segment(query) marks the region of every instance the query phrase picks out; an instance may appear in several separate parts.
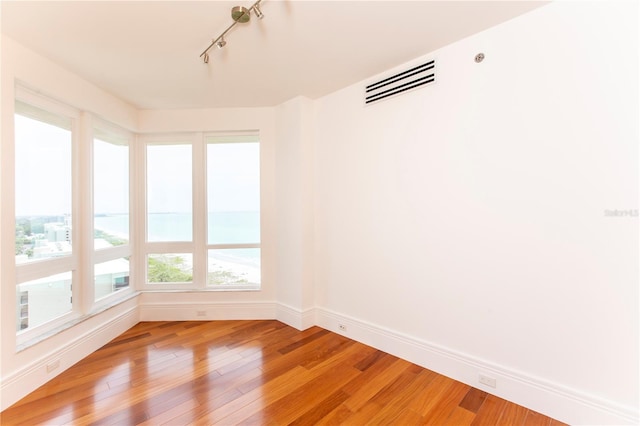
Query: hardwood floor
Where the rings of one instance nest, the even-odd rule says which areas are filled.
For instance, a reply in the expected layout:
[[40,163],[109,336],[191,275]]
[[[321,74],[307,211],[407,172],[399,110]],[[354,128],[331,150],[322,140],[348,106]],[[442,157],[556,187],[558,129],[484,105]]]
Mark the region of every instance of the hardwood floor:
[[0,424],[5,425],[73,424],[78,425],[209,425],[290,425],[372,424],[399,425],[561,425],[557,421],[329,331],[316,327],[300,332],[277,321],[216,321],[212,322],[152,322],[140,323],[0,414]]

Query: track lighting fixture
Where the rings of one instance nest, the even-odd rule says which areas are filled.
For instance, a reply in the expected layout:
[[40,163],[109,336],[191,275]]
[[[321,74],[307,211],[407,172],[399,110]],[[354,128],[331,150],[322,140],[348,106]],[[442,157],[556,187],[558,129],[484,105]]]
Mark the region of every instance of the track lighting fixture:
[[234,6],[231,11],[231,16],[233,20],[232,24],[216,38],[212,40],[211,44],[200,54],[205,64],[209,63],[209,56],[208,52],[215,44],[219,49],[223,48],[226,44],[224,37],[236,24],[249,22],[251,17],[251,11],[253,11],[258,19],[262,19],[264,15],[259,6],[262,0],[257,0],[253,5],[248,8],[241,6]]

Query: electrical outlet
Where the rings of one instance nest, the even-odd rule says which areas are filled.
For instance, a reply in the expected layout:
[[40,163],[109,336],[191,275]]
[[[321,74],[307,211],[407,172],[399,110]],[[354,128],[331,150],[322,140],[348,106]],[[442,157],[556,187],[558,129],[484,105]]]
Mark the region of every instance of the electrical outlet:
[[47,369],[47,373],[49,373],[53,371],[58,368],[59,368],[60,362],[60,360],[59,359],[47,364],[46,369]]
[[202,317],[206,316],[206,311],[197,311],[195,316]]
[[340,324],[342,323],[338,324],[338,326],[339,330],[343,331],[347,331],[347,328],[345,324]]
[[493,388],[496,388],[496,379],[492,377],[487,376],[483,374],[479,374],[479,381],[480,383]]

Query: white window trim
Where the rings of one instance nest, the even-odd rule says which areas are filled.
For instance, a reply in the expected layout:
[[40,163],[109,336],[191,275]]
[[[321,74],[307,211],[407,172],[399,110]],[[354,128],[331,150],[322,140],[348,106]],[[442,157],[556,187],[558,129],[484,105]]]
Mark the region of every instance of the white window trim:
[[[128,288],[116,291],[99,298],[95,298],[95,285],[91,285],[90,295],[91,303],[89,308],[90,312],[102,306],[109,306],[121,299],[125,295],[132,294],[136,291],[135,284],[137,280],[135,256],[134,257],[133,243],[136,233],[135,206],[135,188],[136,180],[134,172],[135,168],[135,134],[100,118],[93,117],[90,137],[88,138],[91,152],[89,157],[90,169],[91,196],[90,210],[87,214],[89,225],[86,230],[90,246],[91,260],[87,276],[88,282],[95,283],[95,265],[122,258],[129,257],[129,284]],[[128,146],[129,198],[128,214],[129,218],[129,228],[128,243],[120,246],[96,249],[94,245],[95,221],[94,196],[94,161],[93,148],[96,138],[101,138],[105,134],[104,140],[108,143],[110,138],[118,138],[123,140],[123,145]]]

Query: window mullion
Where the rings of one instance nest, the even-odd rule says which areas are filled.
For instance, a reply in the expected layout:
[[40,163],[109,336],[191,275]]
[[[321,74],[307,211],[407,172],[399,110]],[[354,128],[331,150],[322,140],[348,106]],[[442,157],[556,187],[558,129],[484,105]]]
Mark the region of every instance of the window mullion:
[[80,115],[78,136],[74,138],[74,151],[76,155],[74,175],[74,225],[73,229],[77,230],[72,236],[74,243],[74,256],[77,256],[78,264],[72,292],[74,303],[74,309],[83,314],[90,312],[94,304],[93,253],[93,167],[92,118],[89,113],[84,112]]
[[131,284],[135,290],[140,290],[145,286],[146,280],[146,254],[145,250],[146,246],[146,218],[147,214],[146,205],[146,158],[145,145],[141,136],[136,135],[131,152],[130,164],[132,181],[130,185],[131,191],[131,202],[132,210],[130,214],[130,235],[133,240],[132,251],[134,260],[131,264]]
[[200,288],[206,288],[207,260],[206,250],[207,236],[207,216],[206,193],[206,152],[204,141],[204,137],[203,133],[196,133],[194,138],[193,151],[193,237],[194,248],[193,259],[194,264],[193,273],[193,282],[195,287]]

